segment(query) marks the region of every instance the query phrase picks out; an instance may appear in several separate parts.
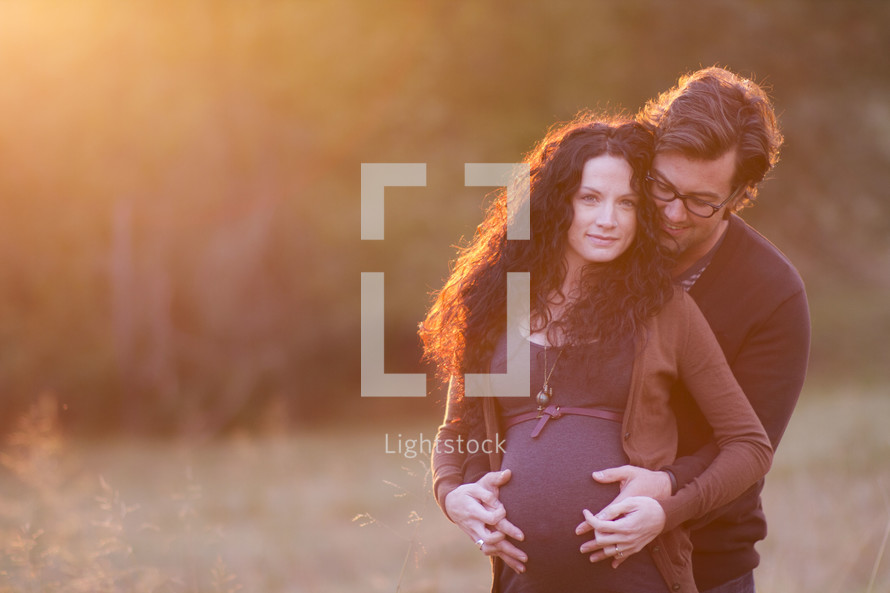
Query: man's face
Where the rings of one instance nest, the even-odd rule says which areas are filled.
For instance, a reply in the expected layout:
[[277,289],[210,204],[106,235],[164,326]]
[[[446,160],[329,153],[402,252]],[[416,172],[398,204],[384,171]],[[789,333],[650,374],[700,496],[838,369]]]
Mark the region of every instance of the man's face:
[[[715,160],[695,160],[676,152],[656,153],[651,169],[651,175],[660,182],[671,187],[681,194],[695,197],[718,206],[728,198],[735,188],[731,186],[735,164],[735,151],[730,151]],[[655,200],[663,217],[662,228],[665,234],[664,242],[677,256],[676,274],[684,271],[710,250],[717,242],[728,224],[725,206],[708,219],[689,213],[681,198],[667,202]]]

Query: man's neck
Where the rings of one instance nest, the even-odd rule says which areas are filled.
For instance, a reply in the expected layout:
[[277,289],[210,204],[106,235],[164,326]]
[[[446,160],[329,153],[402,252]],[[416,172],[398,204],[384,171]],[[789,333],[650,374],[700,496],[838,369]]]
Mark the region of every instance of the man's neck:
[[729,219],[724,219],[710,237],[701,243],[688,249],[677,256],[676,263],[671,272],[674,279],[678,278],[695,266],[701,259],[708,255],[713,248],[718,245],[725,234],[729,226]]

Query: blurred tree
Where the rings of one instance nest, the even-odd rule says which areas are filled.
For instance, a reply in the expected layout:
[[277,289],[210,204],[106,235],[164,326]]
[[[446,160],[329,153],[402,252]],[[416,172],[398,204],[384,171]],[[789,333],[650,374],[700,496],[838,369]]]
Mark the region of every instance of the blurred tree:
[[[685,71],[716,62],[771,85],[788,141],[779,168],[748,217],[794,259],[811,287],[817,336],[813,366],[862,377],[864,367],[884,369],[873,350],[890,328],[890,315],[875,296],[890,293],[890,203],[886,176],[890,154],[890,4],[878,2],[697,0],[680,5],[658,1],[517,3],[502,1],[455,4],[444,0],[387,2],[274,0],[256,6],[234,1],[79,2],[76,6],[38,0],[0,5],[0,64],[7,82],[0,89],[0,423],[6,423],[45,389],[67,406],[63,419],[78,430],[127,429],[209,434],[262,418],[264,409],[303,422],[369,410],[358,402],[360,271],[385,271],[387,280],[387,368],[392,372],[419,372],[416,326],[431,291],[441,283],[455,244],[478,224],[488,188],[463,188],[464,162],[516,162],[552,123],[585,108],[634,110]],[[428,187],[387,190],[385,242],[359,240],[360,162],[426,162]]]

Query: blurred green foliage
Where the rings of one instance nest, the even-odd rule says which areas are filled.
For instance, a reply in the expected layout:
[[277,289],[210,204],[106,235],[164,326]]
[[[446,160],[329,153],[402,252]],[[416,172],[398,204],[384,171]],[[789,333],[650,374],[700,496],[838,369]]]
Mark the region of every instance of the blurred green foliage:
[[[435,402],[361,401],[359,394],[359,280],[361,271],[386,272],[387,372],[419,372],[416,326],[461,237],[469,237],[481,216],[486,189],[463,187],[464,162],[517,162],[550,125],[584,108],[635,110],[687,70],[718,63],[770,86],[787,137],[782,161],[747,218],[791,257],[808,283],[815,320],[811,377],[816,379],[888,381],[884,340],[890,329],[890,199],[890,3],[874,1],[730,0],[518,3],[422,1],[119,2],[92,0],[69,4],[40,0],[0,6],[0,207],[0,418],[7,422],[41,391],[52,391],[65,405],[64,418],[74,429],[213,433],[232,426],[283,420],[298,422],[418,409]],[[384,242],[359,240],[360,167],[363,162],[427,162],[427,188],[388,188]]]

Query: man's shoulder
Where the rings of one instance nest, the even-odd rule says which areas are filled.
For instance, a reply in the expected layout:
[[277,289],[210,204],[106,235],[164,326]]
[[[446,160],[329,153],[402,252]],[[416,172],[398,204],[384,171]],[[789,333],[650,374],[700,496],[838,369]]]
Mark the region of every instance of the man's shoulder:
[[788,257],[777,247],[763,235],[739,217],[733,214],[725,239],[710,265],[709,270],[720,276],[720,283],[733,285],[762,288],[767,285],[772,291],[795,292],[803,290],[803,282],[799,273]]

